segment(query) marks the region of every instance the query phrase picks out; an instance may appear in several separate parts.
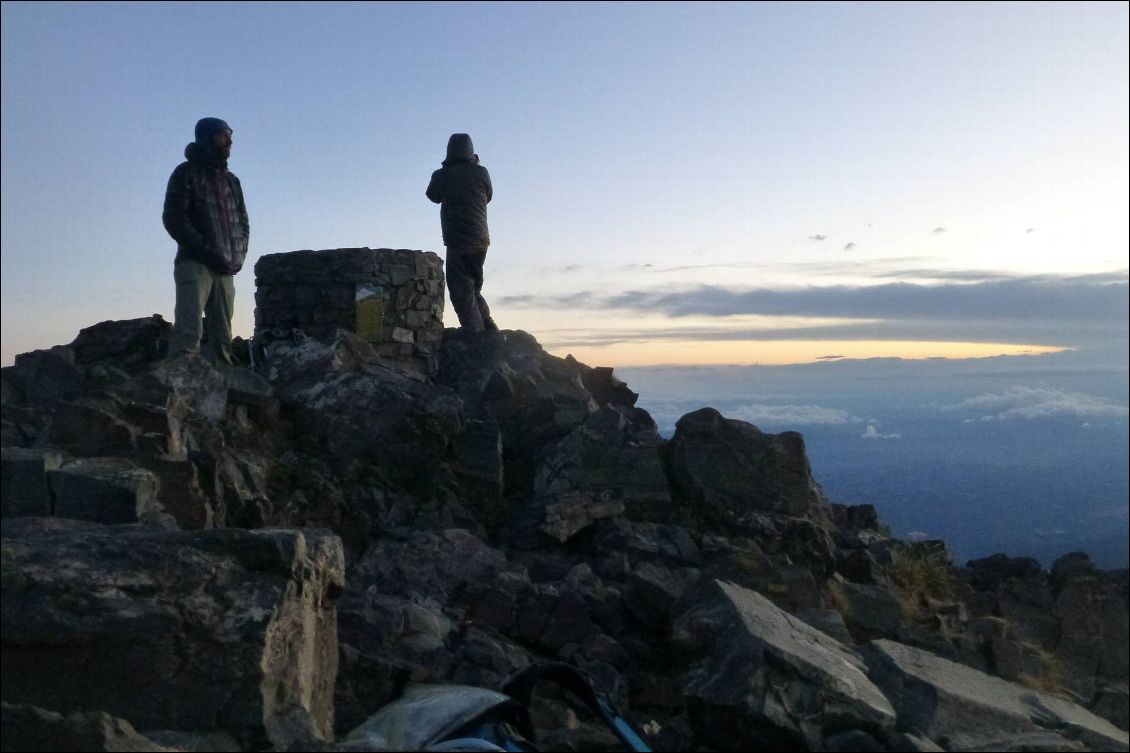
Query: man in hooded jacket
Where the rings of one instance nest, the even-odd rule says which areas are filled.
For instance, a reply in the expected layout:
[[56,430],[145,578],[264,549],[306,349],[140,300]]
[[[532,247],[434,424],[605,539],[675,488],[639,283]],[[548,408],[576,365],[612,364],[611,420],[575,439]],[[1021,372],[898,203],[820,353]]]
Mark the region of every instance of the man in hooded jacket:
[[227,168],[232,142],[232,130],[224,120],[204,117],[196,123],[194,141],[185,147],[185,161],[176,167],[168,182],[162,219],[165,228],[178,245],[174,266],[176,290],[175,318],[168,355],[170,359],[189,352],[199,352],[204,326],[202,315],[207,316],[207,359],[216,366],[231,365],[231,323],[234,301],[234,275],[240,271],[247,253],[249,240],[249,220],[239,179]]
[[490,242],[487,220],[487,206],[493,193],[490,177],[486,168],[480,165],[469,134],[456,133],[450,136],[447,147],[447,156],[440,169],[433,172],[425,194],[431,201],[441,205],[441,226],[444,244],[447,248],[446,261],[446,279],[452,303],[462,327],[472,332],[497,331],[498,327],[491,317],[489,308],[481,293],[483,282],[483,267]]

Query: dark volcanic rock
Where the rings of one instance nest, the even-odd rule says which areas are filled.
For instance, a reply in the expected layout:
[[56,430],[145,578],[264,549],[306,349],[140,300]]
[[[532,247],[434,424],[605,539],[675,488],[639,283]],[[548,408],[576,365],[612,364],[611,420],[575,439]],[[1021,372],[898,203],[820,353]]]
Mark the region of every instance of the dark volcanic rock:
[[1012,738],[1034,735],[1045,741],[1067,746],[1076,739],[1093,750],[1127,750],[1130,743],[1126,732],[1077,705],[1053,696],[1027,689],[911,647],[881,639],[867,645],[863,650],[870,677],[891,700],[898,712],[898,729],[928,736],[949,750],[1027,750],[1031,747],[1012,747],[1021,741]]
[[781,749],[819,750],[827,736],[854,729],[880,734],[893,726],[896,717],[890,703],[865,675],[865,665],[853,651],[779,609],[763,596],[727,583],[715,581],[704,586],[696,603],[676,621],[672,641],[690,662],[690,669],[683,679],[683,688],[696,731],[707,744],[720,750]]
[[670,449],[673,480],[681,494],[720,521],[739,524],[752,512],[775,512],[797,517],[830,517],[830,510],[812,476],[801,435],[794,432],[766,434],[746,422],[724,418],[713,408],[704,408],[682,417],[677,423]]
[[27,516],[48,516],[52,514],[53,504],[47,473],[58,468],[63,460],[63,455],[55,450],[39,448],[26,448],[3,446],[0,464],[0,518]]
[[[975,745],[990,749],[1078,749],[1122,738],[1073,731],[1078,718],[1052,705],[997,734],[965,738],[945,725],[967,713],[984,675],[953,675],[936,687],[900,669],[910,720],[933,693],[941,710],[922,728],[894,715],[848,642],[884,636],[948,658],[1036,687],[1077,696],[1096,712],[1125,726],[1127,697],[1127,574],[1097,571],[1084,555],[1067,556],[1045,573],[1035,561],[992,557],[954,571],[942,542],[903,543],[892,538],[873,507],[828,505],[813,478],[799,433],[768,434],[706,408],[683,417],[669,443],[614,372],[548,354],[529,333],[441,331],[437,313],[443,290],[438,259],[393,254],[387,270],[361,251],[302,255],[302,274],[283,263],[258,304],[267,315],[252,344],[233,344],[257,369],[215,369],[198,356],[159,361],[169,326],[158,317],[96,324],[68,345],[24,355],[0,373],[3,452],[3,701],[38,706],[56,727],[77,713],[88,729],[115,730],[120,716],[156,744],[194,749],[356,747],[316,740],[354,727],[413,683],[461,683],[498,688],[510,674],[540,660],[567,661],[590,672],[662,748],[683,749],[927,750]],[[557,696],[539,698],[533,713],[550,748],[607,747],[611,739]],[[337,275],[387,275],[383,339],[370,341],[340,328],[354,323],[356,290]],[[217,530],[195,534],[91,520]],[[943,565],[920,573],[900,570],[907,562]],[[133,744],[116,732],[91,745]],[[277,527],[334,530],[339,539]],[[997,695],[1036,693],[1008,683]],[[348,586],[334,604],[348,562]],[[924,653],[919,669],[942,659]]]
[[342,586],[343,564],[340,540],[324,531],[242,530],[179,533],[26,518],[3,523],[2,697],[6,702],[31,704],[64,713],[96,707],[145,729],[226,730],[247,746],[258,747],[270,742],[280,748],[303,739],[331,736],[333,723],[332,690],[337,668],[336,617],[332,601]]
[[73,712],[66,716],[31,705],[0,702],[0,748],[7,751],[40,751],[52,753],[63,751],[168,751],[176,748],[164,747],[139,734],[129,722],[99,711]]

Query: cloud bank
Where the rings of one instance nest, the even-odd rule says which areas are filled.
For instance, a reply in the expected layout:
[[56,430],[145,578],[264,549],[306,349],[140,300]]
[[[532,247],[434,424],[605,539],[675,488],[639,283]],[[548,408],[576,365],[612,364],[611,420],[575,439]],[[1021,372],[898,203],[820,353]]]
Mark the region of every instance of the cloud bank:
[[1015,386],[1000,393],[987,393],[963,400],[955,404],[939,406],[942,411],[976,413],[978,417],[965,420],[993,421],[1015,419],[1036,419],[1067,416],[1083,419],[1126,419],[1130,413],[1130,409],[1108,399],[1079,392],[1071,392],[1055,389],[1037,387]]

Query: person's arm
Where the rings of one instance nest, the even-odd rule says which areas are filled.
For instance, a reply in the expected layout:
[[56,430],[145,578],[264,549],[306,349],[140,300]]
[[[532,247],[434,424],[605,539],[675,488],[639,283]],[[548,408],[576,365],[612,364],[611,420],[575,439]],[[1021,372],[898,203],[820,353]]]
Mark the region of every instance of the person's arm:
[[191,222],[189,209],[191,198],[188,183],[187,162],[174,170],[168,182],[162,217],[164,227],[172,238],[181,246],[187,249],[198,258],[206,258],[208,253],[208,242]]
[[484,167],[483,169],[483,174],[485,185],[485,193],[487,204],[491,201],[493,194],[493,189],[489,173]]
[[432,174],[430,182],[426,190],[426,195],[429,200],[437,204],[442,202],[441,182],[440,175],[441,171],[437,170]]
[[238,200],[239,219],[244,232],[244,236],[247,240],[249,245],[250,235],[250,231],[249,218],[241,185],[237,178],[235,181],[235,187]]

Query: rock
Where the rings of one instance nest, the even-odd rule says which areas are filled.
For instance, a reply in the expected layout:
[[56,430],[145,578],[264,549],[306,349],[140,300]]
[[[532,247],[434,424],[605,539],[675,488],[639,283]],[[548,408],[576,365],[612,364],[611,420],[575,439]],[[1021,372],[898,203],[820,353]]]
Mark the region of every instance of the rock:
[[679,418],[670,446],[672,479],[680,493],[706,514],[730,524],[740,523],[751,511],[776,512],[798,517],[831,515],[819,488],[812,477],[802,436],[792,431],[775,435],[763,433],[754,426],[745,422],[724,418],[713,408],[704,408]]
[[795,616],[822,633],[847,646],[852,646],[855,642],[845,622],[843,615],[834,609],[824,609],[810,608],[796,611]]
[[329,344],[310,339],[297,343],[277,341],[268,350],[263,368],[281,401],[292,409],[305,445],[316,447],[330,459],[335,470],[342,472],[355,460],[379,465],[395,476],[406,478],[432,473],[452,455],[455,439],[463,421],[462,402],[450,390],[413,380],[383,365],[367,343],[340,329]]
[[893,702],[898,712],[898,729],[928,736],[948,750],[989,750],[1014,736],[1037,735],[1045,741],[1054,733],[1066,746],[1077,740],[1089,748],[1107,750],[1127,750],[1130,743],[1127,733],[1081,707],[1056,697],[1024,688],[917,649],[887,640],[877,640],[864,647],[863,654],[869,670],[868,675]]
[[[670,496],[662,460],[663,442],[654,423],[645,412],[614,407],[604,407],[588,416],[582,425],[578,426],[544,455],[535,478],[535,495],[547,501],[564,496],[579,496],[604,502],[604,517],[624,513],[629,519],[664,520],[670,513]],[[607,513],[618,502],[620,511]]]
[[177,524],[159,502],[159,481],[156,475],[122,458],[109,457],[105,458],[81,458],[69,460],[47,474],[53,500],[53,514],[57,516],[108,524],[140,522],[165,528],[176,528]]
[[43,448],[21,448],[4,446],[0,463],[0,518],[27,516],[50,516],[53,511],[53,502],[48,481],[48,473],[58,468],[63,460],[63,455],[55,450]]
[[0,748],[7,751],[39,751],[54,753],[61,751],[167,751],[176,749],[163,746],[137,732],[129,722],[100,711],[77,711],[64,715],[32,705],[0,702]]
[[889,702],[864,674],[865,666],[858,656],[843,645],[777,608],[761,595],[721,581],[711,581],[698,590],[700,597],[673,625],[673,650],[683,653],[691,666],[683,679],[683,690],[696,732],[707,745],[722,750],[749,750],[755,740],[758,748],[820,749],[825,737],[850,728],[880,735],[895,724],[895,713]]
[[843,582],[828,586],[835,589],[838,597],[846,607],[843,614],[844,620],[857,642],[862,643],[878,637],[894,638],[898,633],[901,621],[901,607],[897,598],[889,589],[879,586]]
[[595,367],[591,368],[578,362],[577,364],[581,371],[582,383],[599,405],[614,405],[632,408],[638,399],[638,394],[629,389],[626,384],[614,376],[612,368],[604,367]]
[[55,524],[25,517],[3,525],[2,698],[7,702],[32,704],[66,713],[89,708],[93,698],[103,711],[125,717],[141,728],[229,732],[245,747],[285,746],[303,739],[331,737],[333,724],[332,694],[337,665],[335,597],[342,585],[344,566],[340,541],[327,532],[312,530],[220,530],[188,533],[98,526],[89,523]]
[[75,354],[76,363],[89,365],[111,360],[115,367],[131,372],[146,368],[149,363],[158,360],[162,355],[173,326],[158,313],[150,317],[127,320],[105,321],[81,330],[69,347]]
[[880,750],[883,746],[870,734],[861,730],[850,730],[825,737],[823,750],[839,753],[855,752],[864,753],[869,753]]
[[244,406],[248,409],[253,420],[271,427],[279,418],[279,403],[269,382],[253,371],[237,366],[229,366],[222,369],[221,373],[228,388],[228,402],[233,405]]
[[893,752],[904,753],[940,753],[944,749],[928,738],[906,733],[901,733],[894,736],[887,749]]
[[190,410],[210,421],[218,421],[225,415],[228,397],[228,385],[223,376],[202,357],[196,354],[184,354],[174,359],[160,362],[143,380],[152,379],[160,385],[174,392],[183,399]]
[[11,371],[5,369],[7,378],[14,377],[19,386],[19,403],[34,407],[52,406],[70,400],[85,389],[85,380],[75,361],[74,350],[65,346],[56,346],[48,350],[38,350],[16,356]]

